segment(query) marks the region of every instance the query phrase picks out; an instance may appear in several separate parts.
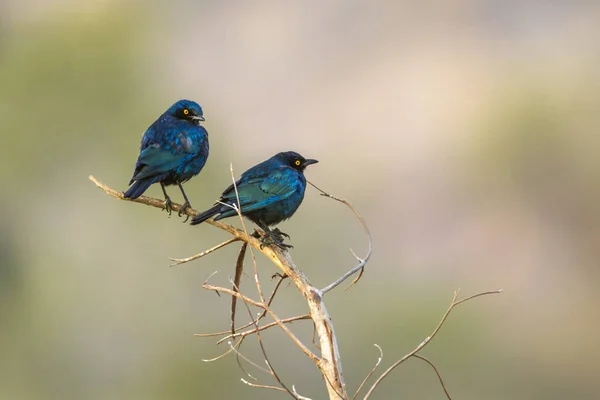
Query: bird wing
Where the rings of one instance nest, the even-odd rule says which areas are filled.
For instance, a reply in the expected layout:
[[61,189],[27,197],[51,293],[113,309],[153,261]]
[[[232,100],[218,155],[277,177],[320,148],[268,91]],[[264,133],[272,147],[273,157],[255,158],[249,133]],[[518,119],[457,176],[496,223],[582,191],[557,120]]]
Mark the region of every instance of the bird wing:
[[166,172],[179,166],[180,164],[188,155],[187,153],[174,153],[164,149],[159,144],[155,144],[149,146],[142,150],[138,158],[138,164],[144,166],[133,176],[132,180],[138,180],[157,175]]
[[[297,172],[289,168],[280,168],[269,172],[265,175],[252,177],[246,176],[236,183],[242,212],[252,212],[266,207],[275,202],[286,198],[295,193],[299,185]],[[223,194],[223,199],[228,200],[237,203],[236,194],[232,184]]]

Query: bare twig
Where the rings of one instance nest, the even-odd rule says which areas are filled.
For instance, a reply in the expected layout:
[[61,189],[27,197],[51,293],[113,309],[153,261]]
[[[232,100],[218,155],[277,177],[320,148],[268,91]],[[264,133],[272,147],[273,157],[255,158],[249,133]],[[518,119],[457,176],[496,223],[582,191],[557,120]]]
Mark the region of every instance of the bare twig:
[[[211,359],[202,359],[202,361],[207,362],[207,363],[216,361],[224,357],[230,353],[234,350],[230,348],[229,350],[218,356]],[[236,344],[237,345],[241,344],[241,341]]]
[[367,255],[363,258],[358,257],[354,251],[350,248],[350,251],[357,260],[359,264],[343,275],[331,284],[320,290],[321,293],[324,294],[333,289],[342,283],[348,278],[360,270],[361,271],[359,275],[345,290],[346,290],[353,286],[362,276],[366,264],[370,258],[372,253],[372,236],[366,223],[362,217],[352,205],[346,200],[334,196],[324,191],[309,181],[306,181],[322,194],[322,196],[330,198],[339,202],[345,205],[356,215],[368,237],[369,245]]
[[426,358],[415,353],[414,355],[413,353],[413,357],[418,358],[424,361],[430,365],[434,370],[439,380],[443,390],[445,392],[446,396],[449,400],[452,400],[447,390],[440,374],[437,368],[431,361]]
[[[240,359],[242,359],[246,360],[253,365],[257,365],[243,355],[240,351],[231,349],[234,351],[235,351],[236,357],[236,361],[238,365],[238,366],[246,376],[248,376],[250,379],[257,380],[254,376],[249,373],[244,367],[241,362]],[[238,341],[237,341],[233,347],[241,347],[242,344],[244,340],[244,338],[242,338]],[[269,373],[269,371],[260,367],[258,367],[260,370]],[[232,341],[228,342],[230,349],[232,346]]]
[[[259,365],[242,354],[236,347],[240,347],[235,345],[234,344],[234,343],[230,341],[228,343],[230,347],[231,351],[235,352],[237,356],[250,364],[261,371],[265,373],[270,375],[271,373],[269,370]],[[246,375],[250,377],[252,379],[256,380],[256,378],[251,375],[247,372],[243,368],[239,362],[238,364],[242,369]]]
[[[269,372],[272,376],[284,390],[294,398],[298,397],[291,391],[287,387],[282,381],[274,369],[270,361],[263,343],[261,337],[260,331],[260,327],[258,324],[258,318],[255,322],[256,334],[257,340],[261,349],[265,362],[269,368]],[[248,305],[245,301],[244,304],[251,319],[253,318],[251,311]],[[234,288],[239,294],[239,289],[234,283]],[[263,303],[265,310],[269,310],[269,307]],[[238,352],[236,353],[239,355],[241,354]],[[246,358],[247,361],[251,361],[249,360]],[[243,339],[242,337],[240,343]]]
[[267,312],[271,317],[279,326],[292,340],[311,360],[317,364],[323,361],[319,358],[311,351],[297,338],[295,334],[292,333],[282,320],[277,317],[271,309],[267,307]]
[[201,286],[207,290],[212,290],[223,293],[240,298],[245,302],[259,308],[264,309],[264,305],[260,302],[252,299],[238,292],[231,289],[226,288],[212,285],[205,283]]
[[[233,334],[230,334],[220,339],[216,344],[219,344],[226,340],[240,337],[244,337],[255,333],[258,331],[262,331],[267,329],[278,325],[277,322],[272,322],[265,325],[263,325],[258,328],[253,328],[253,329],[241,332],[237,332]],[[287,318],[281,319],[281,323],[289,323],[300,320],[310,319],[309,313],[304,315]],[[252,324],[258,322],[258,318],[251,323]]]
[[[237,258],[236,265],[235,275],[233,283],[233,290],[239,292],[239,287],[243,270],[244,260],[245,255],[247,247],[247,243],[244,242],[241,247]],[[235,332],[235,318],[237,299],[235,296],[232,296],[231,309],[231,333],[234,334]]]
[[[276,274],[275,276],[280,276],[281,278],[276,284],[270,295],[266,305],[270,306],[278,289],[283,281],[287,276],[283,275]],[[254,324],[261,319],[267,314],[266,310],[263,310],[256,319],[251,321],[244,325],[235,329],[239,331],[245,329]],[[232,331],[228,330],[227,331],[217,332],[214,333],[196,334],[193,336],[204,337],[213,337],[217,336],[230,335]],[[220,341],[216,343],[220,343],[224,340],[220,340]]]
[[385,377],[394,369],[409,358],[413,356],[428,344],[435,336],[448,317],[453,308],[460,304],[477,297],[486,295],[502,293],[502,289],[494,291],[483,292],[460,300],[456,300],[460,292],[460,288],[454,292],[453,298],[451,303],[431,335],[425,338],[414,350],[410,352],[390,366],[373,384],[363,399],[367,400],[374,390]]
[[279,387],[268,385],[255,384],[247,381],[245,379],[241,378],[240,380],[245,384],[251,387],[258,388],[267,389],[271,389],[279,391],[286,392],[286,390],[280,387]]
[[294,342],[308,357],[316,363],[322,361],[313,353],[290,331],[282,320],[277,317],[271,309],[264,304],[254,300],[236,291],[229,289],[212,285],[206,283],[201,286],[207,290],[213,290],[237,297],[243,300],[244,302],[266,310],[267,312],[279,326]]
[[[268,385],[255,384],[247,381],[242,378],[241,381],[247,385],[251,387],[258,388],[267,389],[271,389],[284,392],[287,391],[284,389],[279,387]],[[296,392],[295,387],[293,387],[293,392],[289,392],[295,399],[300,400],[311,400],[310,398],[304,397],[300,395]]]
[[376,363],[372,369],[367,375],[362,382],[356,391],[352,398],[352,400],[354,400],[360,391],[366,383],[368,380],[376,370],[382,361],[383,353],[382,349],[379,345],[375,344],[373,345],[379,349],[380,355]]
[[292,390],[294,394],[295,394],[298,400],[312,400],[312,399],[302,396],[298,394],[294,385],[292,385]]
[[241,240],[235,237],[227,240],[209,249],[190,257],[179,259],[170,257],[169,259],[175,263],[169,266],[171,267],[198,259],[215,251],[232,243]]

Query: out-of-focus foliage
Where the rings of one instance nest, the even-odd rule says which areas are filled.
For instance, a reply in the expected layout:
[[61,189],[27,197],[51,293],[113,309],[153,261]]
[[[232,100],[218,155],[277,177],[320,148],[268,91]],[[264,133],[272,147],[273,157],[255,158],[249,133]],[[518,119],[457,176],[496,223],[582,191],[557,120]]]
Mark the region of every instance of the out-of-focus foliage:
[[[118,0],[94,2],[13,0],[0,4],[0,176],[2,180],[0,226],[0,399],[103,399],[282,398],[282,394],[247,387],[238,381],[245,376],[232,356],[212,363],[201,362],[227,350],[192,334],[228,329],[229,299],[202,291],[200,285],[216,269],[215,283],[228,285],[237,251],[236,244],[192,264],[168,269],[169,257],[188,256],[216,244],[227,235],[208,226],[191,227],[154,209],[112,200],[87,181],[89,173],[122,190],[131,176],[142,132],[174,100],[187,97],[203,105],[212,153],[202,174],[185,185],[194,207],[207,208],[230,181],[229,163],[238,173],[281,150],[294,150],[321,162],[307,171],[307,178],[331,193],[349,199],[365,217],[373,233],[375,253],[361,282],[348,292],[334,291],[325,298],[336,327],[348,388],[353,391],[378,358],[374,342],[384,347],[384,366],[411,350],[431,332],[458,286],[467,294],[504,287],[505,293],[459,306],[424,354],[435,361],[452,395],[464,399],[594,398],[600,392],[598,262],[600,258],[599,62],[600,8],[592,2],[463,1],[433,8],[419,2],[290,2],[231,5],[225,2],[127,2]],[[310,189],[296,217],[281,228],[292,235],[292,257],[317,286],[324,286],[355,264],[349,246],[361,254],[366,248],[360,227],[347,210]],[[273,364],[284,380],[308,397],[323,398],[324,385],[317,371],[283,335],[271,331],[263,336]],[[412,359],[379,388],[375,398],[444,398],[436,378],[426,364]],[[284,285],[275,311],[282,317],[306,312],[299,294]],[[249,340],[243,351],[262,365],[257,347]],[[293,325],[310,344],[312,328],[300,322]],[[258,258],[264,279],[276,271],[265,259]],[[246,368],[263,383],[271,383],[261,372]],[[242,285],[252,286],[249,273]],[[161,196],[159,187],[147,194]]]

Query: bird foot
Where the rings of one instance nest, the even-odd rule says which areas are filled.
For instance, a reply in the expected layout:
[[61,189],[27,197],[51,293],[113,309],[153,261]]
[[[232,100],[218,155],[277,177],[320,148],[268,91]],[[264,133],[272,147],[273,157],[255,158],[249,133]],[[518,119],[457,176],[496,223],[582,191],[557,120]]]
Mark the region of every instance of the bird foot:
[[286,238],[290,239],[290,235],[282,231],[278,228],[274,228],[276,229],[272,230],[272,234],[276,235],[276,236],[282,240],[283,240],[282,237],[286,237]]
[[285,250],[294,248],[294,246],[292,245],[286,244],[281,241],[282,242],[277,242],[274,244],[280,248],[280,249]]
[[[191,208],[191,204],[187,201],[185,201],[185,202],[180,208],[178,212],[178,215],[180,218],[187,208]],[[186,219],[182,222],[185,223],[188,221],[188,220],[190,216],[188,215],[186,215]]]
[[259,240],[261,241],[261,246],[260,244],[261,249],[266,245],[275,245],[281,249],[286,250],[294,247],[284,243],[283,239],[281,234],[278,234],[273,231],[270,232],[266,232],[264,237],[263,235]]
[[168,212],[170,218],[173,209],[172,206],[173,203],[172,203],[171,199],[167,196],[165,199],[164,205],[164,209]]

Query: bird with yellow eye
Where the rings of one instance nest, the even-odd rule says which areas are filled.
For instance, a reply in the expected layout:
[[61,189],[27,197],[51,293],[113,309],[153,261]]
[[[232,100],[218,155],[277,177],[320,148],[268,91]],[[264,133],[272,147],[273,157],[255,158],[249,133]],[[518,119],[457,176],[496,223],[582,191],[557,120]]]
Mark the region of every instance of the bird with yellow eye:
[[201,106],[196,102],[188,100],[179,100],[167,109],[143,134],[139,154],[132,177],[129,183],[130,187],[124,194],[125,198],[135,199],[143,194],[154,183],[160,183],[165,199],[165,208],[171,216],[172,202],[166,191],[166,186],[175,185],[179,187],[184,198],[184,202],[178,214],[180,217],[185,209],[192,206],[183,188],[182,184],[201,172],[206,162],[209,154],[208,131],[199,123],[205,120]]
[[289,218],[296,212],[303,200],[306,184],[304,173],[307,166],[317,163],[317,160],[305,158],[296,152],[290,151],[279,153],[265,161],[245,171],[235,185],[230,185],[222,194],[220,198],[214,206],[194,217],[191,222],[192,225],[199,224],[214,216],[216,220],[237,215],[237,211],[232,207],[238,205],[238,199],[241,214],[256,224],[265,231],[264,243],[268,244],[272,243],[282,248],[293,247],[284,243],[283,237],[290,237],[278,229],[270,228]]

